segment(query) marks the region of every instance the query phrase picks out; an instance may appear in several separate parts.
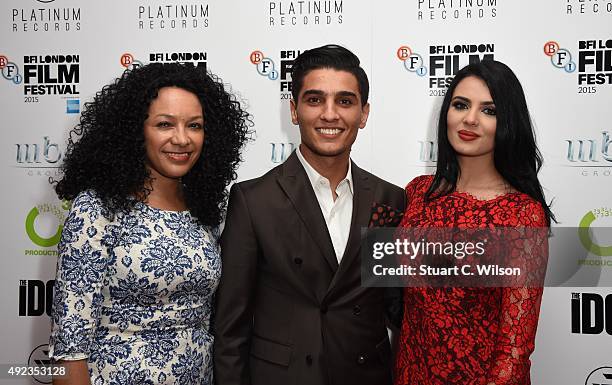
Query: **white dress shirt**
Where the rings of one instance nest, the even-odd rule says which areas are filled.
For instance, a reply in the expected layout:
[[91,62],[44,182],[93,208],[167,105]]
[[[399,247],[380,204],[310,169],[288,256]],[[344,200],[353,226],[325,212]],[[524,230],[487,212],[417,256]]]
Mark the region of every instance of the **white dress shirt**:
[[347,174],[343,180],[339,183],[335,191],[337,195],[336,201],[334,201],[330,183],[328,179],[320,175],[306,160],[301,153],[299,147],[296,150],[297,156],[304,168],[317,198],[322,214],[323,214],[339,265],[343,256],[348,240],[352,218],[353,202],[353,184],[351,168],[351,162],[349,161]]

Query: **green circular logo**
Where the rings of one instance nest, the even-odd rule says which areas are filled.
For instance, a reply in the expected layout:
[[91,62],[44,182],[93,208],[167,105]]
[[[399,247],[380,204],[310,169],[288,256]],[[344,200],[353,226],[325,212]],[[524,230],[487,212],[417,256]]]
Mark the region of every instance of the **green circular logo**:
[[601,246],[595,243],[592,239],[589,231],[590,225],[594,222],[596,218],[595,214],[590,210],[582,219],[580,222],[578,231],[580,240],[583,245],[589,252],[598,256],[612,256],[612,246]]
[[48,238],[44,238],[39,235],[36,231],[34,225],[36,219],[40,213],[37,207],[34,207],[28,214],[26,218],[25,225],[25,229],[28,236],[33,243],[41,247],[50,247],[54,246],[58,244],[60,240],[63,227],[63,224],[58,225],[58,229],[54,235]]

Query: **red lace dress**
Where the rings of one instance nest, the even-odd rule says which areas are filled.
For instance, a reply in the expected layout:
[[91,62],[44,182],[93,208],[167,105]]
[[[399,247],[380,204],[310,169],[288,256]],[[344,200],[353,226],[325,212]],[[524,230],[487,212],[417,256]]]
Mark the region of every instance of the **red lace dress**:
[[[446,385],[450,384],[475,385],[530,384],[530,362],[529,357],[533,350],[542,292],[542,288],[419,288],[404,288],[404,312],[395,366],[395,385]],[[544,212],[540,204],[526,194],[511,193],[486,201],[479,200],[467,194],[455,192],[427,204],[424,200],[424,195],[432,180],[432,176],[419,176],[409,183],[406,188],[409,205],[400,226],[452,227],[477,228],[493,226],[515,227],[520,226],[542,227],[546,225]]]

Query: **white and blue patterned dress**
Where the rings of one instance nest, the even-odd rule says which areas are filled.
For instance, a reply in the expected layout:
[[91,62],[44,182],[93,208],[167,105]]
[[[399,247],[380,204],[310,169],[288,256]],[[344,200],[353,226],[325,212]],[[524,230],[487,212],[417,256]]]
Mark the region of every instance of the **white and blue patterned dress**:
[[92,384],[212,384],[212,347],[211,322],[213,298],[221,273],[221,265],[216,233],[198,224],[188,211],[180,212],[159,210],[139,202],[129,213],[118,213],[111,221],[95,193],[88,191],[77,195],[65,224],[59,248],[58,270],[55,285],[53,321],[49,355],[56,360],[72,360],[87,359]]

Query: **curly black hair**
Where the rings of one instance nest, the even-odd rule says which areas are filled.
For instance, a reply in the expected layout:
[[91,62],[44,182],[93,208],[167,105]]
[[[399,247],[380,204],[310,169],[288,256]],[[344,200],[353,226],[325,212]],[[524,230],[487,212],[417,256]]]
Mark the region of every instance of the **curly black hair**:
[[94,190],[111,213],[132,209],[137,197],[143,201],[148,194],[146,187],[151,177],[147,167],[143,126],[148,116],[149,107],[162,87],[178,87],[193,93],[198,97],[203,109],[205,140],[201,155],[193,167],[182,179],[185,202],[192,215],[204,226],[215,226],[221,223],[227,200],[226,186],[236,178],[236,169],[241,159],[241,150],[250,137],[252,124],[251,116],[245,111],[236,97],[226,90],[221,80],[201,67],[179,63],[154,63],[127,70],[111,84],[105,86],[95,96],[93,102],[86,103],[78,125],[70,131],[67,150],[61,167],[62,177],[55,185],[55,190],[60,199],[73,200],[81,191]]

